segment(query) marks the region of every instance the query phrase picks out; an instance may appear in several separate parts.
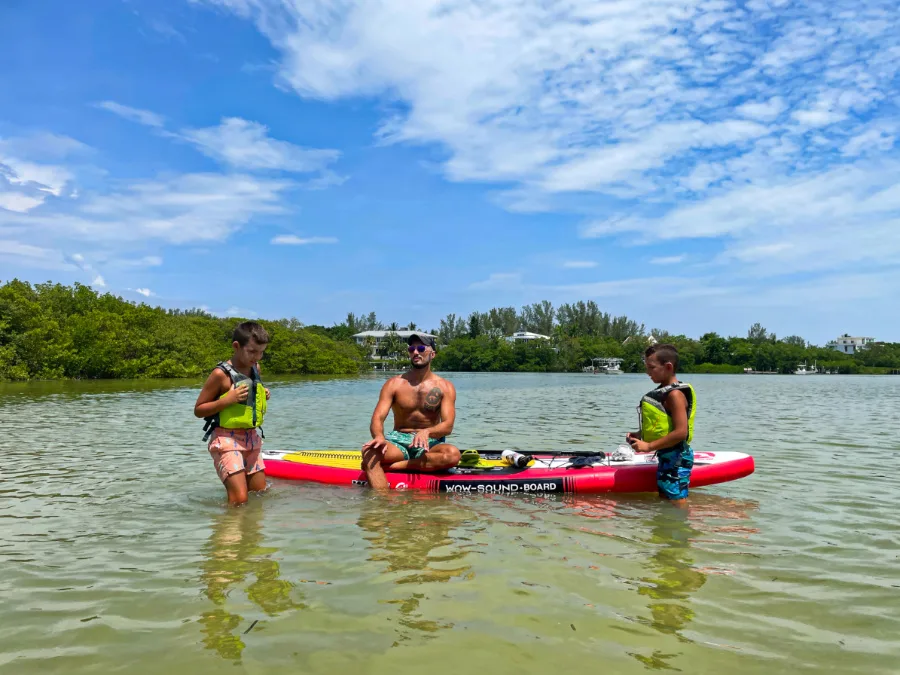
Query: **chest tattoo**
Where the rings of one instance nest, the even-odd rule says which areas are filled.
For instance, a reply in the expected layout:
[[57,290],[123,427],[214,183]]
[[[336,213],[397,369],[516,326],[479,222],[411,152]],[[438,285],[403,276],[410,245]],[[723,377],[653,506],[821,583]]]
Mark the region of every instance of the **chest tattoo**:
[[428,411],[434,411],[439,409],[442,398],[442,390],[438,387],[434,387],[425,395],[424,405],[424,409]]

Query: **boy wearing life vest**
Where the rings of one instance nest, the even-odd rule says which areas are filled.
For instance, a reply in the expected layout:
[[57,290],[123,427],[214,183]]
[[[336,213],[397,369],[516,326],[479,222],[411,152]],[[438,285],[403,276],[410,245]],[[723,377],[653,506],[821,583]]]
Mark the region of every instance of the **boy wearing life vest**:
[[225,487],[230,505],[246,504],[248,491],[262,491],[266,488],[265,467],[261,454],[262,441],[257,431],[262,425],[270,393],[261,383],[258,366],[269,341],[269,335],[259,323],[250,321],[239,324],[233,331],[233,357],[228,361],[220,362],[208,377],[196,401],[194,411],[195,416],[206,420],[204,440],[209,440],[208,449],[218,474]]
[[660,496],[678,504],[687,499],[691,473],[693,466],[693,452],[690,446],[692,440],[696,405],[695,391],[690,384],[677,381],[678,355],[676,347],[670,344],[657,344],[649,347],[644,353],[646,373],[658,387],[645,395],[638,406],[640,431],[626,434],[626,441],[638,452],[644,453],[655,452],[658,460],[657,483]]

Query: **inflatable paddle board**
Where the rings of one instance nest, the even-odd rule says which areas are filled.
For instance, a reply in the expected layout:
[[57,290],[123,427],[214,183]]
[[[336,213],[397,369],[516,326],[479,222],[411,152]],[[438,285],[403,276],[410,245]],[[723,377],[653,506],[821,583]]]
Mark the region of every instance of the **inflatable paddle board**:
[[[500,451],[480,451],[477,462],[438,473],[385,472],[386,477],[393,490],[420,490],[437,493],[548,493],[571,494],[657,492],[656,478],[657,462],[652,453],[618,460],[601,452],[580,451],[575,453],[535,454],[525,468],[512,466],[503,460]],[[304,450],[300,451],[262,451],[266,474],[270,477],[291,480],[350,486],[367,486],[366,474],[361,470],[361,451],[339,450]],[[695,452],[690,488],[732,481],[752,474],[755,468],[753,456],[738,452]]]

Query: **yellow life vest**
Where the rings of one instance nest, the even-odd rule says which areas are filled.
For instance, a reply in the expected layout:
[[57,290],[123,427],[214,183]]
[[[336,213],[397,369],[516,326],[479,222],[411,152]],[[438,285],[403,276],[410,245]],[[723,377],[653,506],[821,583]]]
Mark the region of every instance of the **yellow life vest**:
[[[248,396],[245,402],[232,404],[215,415],[205,418],[206,423],[204,441],[208,439],[215,428],[219,427],[229,429],[242,429],[261,428],[267,408],[266,392],[257,369],[253,368],[249,377],[239,372],[228,362],[221,362],[215,367],[224,371],[229,377],[234,388],[245,383],[248,388]],[[226,391],[219,399],[228,395]]]
[[689,383],[677,382],[673,384],[652,390],[643,396],[638,407],[641,439],[647,442],[655,441],[669,434],[674,428],[673,420],[664,407],[665,398],[674,390],[678,390],[682,392],[687,400],[688,433],[685,442],[689,444],[693,437],[696,402],[695,391]]

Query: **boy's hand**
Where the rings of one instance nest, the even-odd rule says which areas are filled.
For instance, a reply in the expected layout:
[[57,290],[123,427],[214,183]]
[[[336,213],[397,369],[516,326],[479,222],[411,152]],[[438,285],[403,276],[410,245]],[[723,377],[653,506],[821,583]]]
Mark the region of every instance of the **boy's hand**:
[[269,400],[270,398],[270,391],[268,388],[264,388],[265,390],[266,396],[266,400]]
[[627,443],[631,444],[635,441],[640,440],[640,433],[627,432],[625,439]]
[[246,402],[249,392],[247,385],[242,383],[237,386],[229,392],[226,398],[229,404],[229,405]]
[[650,447],[650,443],[633,437],[630,443],[635,452],[641,453],[645,453],[652,452]]
[[428,449],[429,441],[429,433],[427,429],[425,430],[421,430],[416,433],[414,438],[411,444],[411,447],[419,448]]

